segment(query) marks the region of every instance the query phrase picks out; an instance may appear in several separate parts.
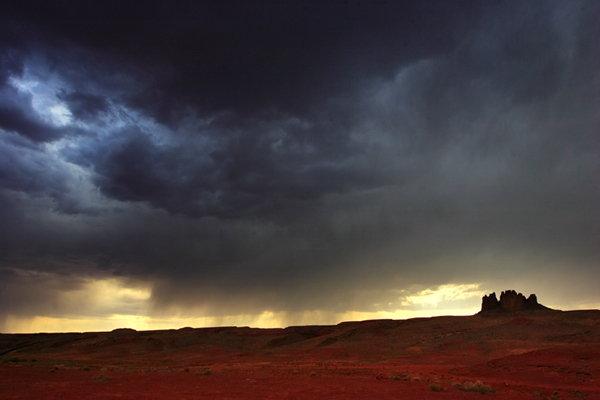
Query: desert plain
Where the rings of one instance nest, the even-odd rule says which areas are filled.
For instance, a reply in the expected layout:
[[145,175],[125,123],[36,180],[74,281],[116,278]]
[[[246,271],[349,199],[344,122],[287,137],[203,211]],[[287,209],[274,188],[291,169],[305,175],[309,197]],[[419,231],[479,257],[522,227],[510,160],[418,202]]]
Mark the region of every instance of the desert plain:
[[185,328],[175,330],[143,331],[120,329],[109,332],[17,334],[0,334],[0,398],[5,399],[242,399],[473,399],[482,396],[506,399],[600,399],[600,310],[579,310],[575,311],[530,311],[484,315],[348,322],[327,326],[296,326],[280,329],[262,329],[245,327]]

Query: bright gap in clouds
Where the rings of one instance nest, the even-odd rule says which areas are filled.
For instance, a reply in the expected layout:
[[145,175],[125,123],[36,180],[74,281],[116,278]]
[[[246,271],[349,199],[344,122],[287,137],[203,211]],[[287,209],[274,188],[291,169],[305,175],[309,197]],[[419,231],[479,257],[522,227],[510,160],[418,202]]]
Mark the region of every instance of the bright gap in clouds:
[[153,311],[150,286],[131,286],[117,278],[108,279],[91,280],[76,289],[61,292],[59,303],[75,305],[70,314],[55,316],[40,315],[27,317],[11,315],[7,317],[2,330],[8,333],[107,331],[119,328],[130,328],[138,330],[178,329],[184,327],[247,326],[259,328],[283,328],[287,326],[316,324],[325,325],[337,324],[346,321],[356,321],[376,319],[404,319],[445,315],[472,315],[479,310],[480,299],[483,292],[479,284],[447,285],[420,290],[410,294],[403,290],[401,297],[394,300],[403,307],[390,311],[376,311],[370,312],[349,310],[344,312],[330,312],[322,310],[309,310],[298,312],[290,312],[266,310],[259,314],[246,314],[219,316],[202,315],[206,310],[184,308],[169,310],[170,315],[157,314]]
[[54,124],[58,126],[62,126],[70,124],[72,115],[69,109],[63,104],[56,104],[49,107],[48,110],[50,114],[50,119]]
[[446,308],[447,305],[453,302],[474,298],[479,298],[488,293],[480,289],[480,284],[464,284],[462,285],[449,284],[442,285],[434,289],[425,289],[420,291],[413,295],[407,295],[401,303],[401,305],[409,307],[432,308],[430,309]]
[[36,80],[25,73],[23,78],[11,77],[10,84],[22,93],[31,96],[31,106],[39,115],[41,119],[49,122],[58,127],[66,126],[72,123],[72,115],[69,109],[65,103],[59,100],[56,96],[57,89],[63,86],[60,82],[56,82],[53,80],[46,82],[41,82]]

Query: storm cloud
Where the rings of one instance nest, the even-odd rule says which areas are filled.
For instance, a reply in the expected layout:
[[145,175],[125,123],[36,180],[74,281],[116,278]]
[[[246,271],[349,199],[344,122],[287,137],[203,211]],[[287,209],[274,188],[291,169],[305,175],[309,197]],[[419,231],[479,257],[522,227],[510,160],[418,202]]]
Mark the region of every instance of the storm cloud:
[[[563,307],[597,304],[600,211],[599,100],[600,83],[599,6],[595,1],[488,2],[484,1],[346,2],[188,2],[135,4],[118,2],[4,2],[0,8],[0,251],[0,329],[8,329],[8,317],[61,316],[99,316],[110,311],[66,306],[65,294],[97,288],[92,282],[121,279],[122,284],[150,290],[151,313],[202,312],[203,316],[320,311],[331,313],[393,311],[406,307],[408,296],[428,287],[477,284],[481,289],[504,290],[507,284]],[[15,292],[33,293],[17,299]]]

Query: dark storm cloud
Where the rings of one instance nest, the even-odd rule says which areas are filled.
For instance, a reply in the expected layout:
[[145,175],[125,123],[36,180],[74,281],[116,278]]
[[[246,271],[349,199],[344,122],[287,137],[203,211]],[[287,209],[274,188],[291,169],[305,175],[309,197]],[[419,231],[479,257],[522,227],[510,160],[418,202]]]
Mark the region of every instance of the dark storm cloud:
[[23,71],[23,61],[20,53],[8,47],[3,47],[3,51],[0,57],[0,89],[3,89],[7,84],[11,75],[21,75]]
[[155,84],[130,97],[130,104],[147,110],[161,121],[167,122],[178,116],[182,109],[192,105],[202,112],[225,110],[247,113],[271,109],[294,113],[312,110],[333,94],[345,94],[356,83],[372,75],[392,77],[399,65],[448,51],[458,42],[475,22],[479,6],[477,2],[376,2],[368,5],[353,1],[345,2],[299,2],[284,4],[279,2],[239,3],[204,2],[193,4],[186,2],[169,3],[151,2],[141,7],[129,3],[113,2],[99,4],[75,2],[53,3],[35,2],[35,12],[29,2],[10,2],[4,7],[7,24],[19,20],[19,27],[41,36],[38,40],[54,45],[71,43],[109,55],[156,67]]
[[[564,3],[542,2],[308,2],[282,3],[145,3],[140,7],[121,2],[40,2],[4,2],[1,20],[10,40],[3,41],[0,102],[0,126],[4,130],[0,179],[4,221],[20,220],[19,229],[4,224],[0,234],[12,258],[1,258],[11,269],[19,256],[58,261],[65,276],[75,279],[78,273],[132,277],[153,282],[153,298],[158,306],[208,304],[224,313],[317,309],[370,309],[364,295],[419,284],[433,286],[450,282],[480,282],[514,275],[532,282],[545,271],[554,271],[555,281],[568,280],[573,267],[590,283],[598,260],[598,145],[598,4],[590,1]],[[41,118],[32,103],[37,94],[17,89],[10,80],[23,77],[49,85],[45,95],[70,110],[72,123],[59,127]],[[21,263],[18,268],[45,270],[44,263]]]
[[340,193],[380,185],[384,179],[371,170],[362,170],[352,161],[361,157],[365,152],[348,138],[340,124],[332,121],[318,121],[305,128],[297,119],[269,122],[247,121],[243,130],[223,126],[218,118],[203,131],[196,133],[200,143],[193,137],[162,142],[153,141],[146,132],[134,127],[117,130],[101,140],[92,139],[79,147],[77,151],[69,150],[67,154],[73,162],[92,167],[96,174],[95,183],[107,196],[124,201],[144,201],[173,213],[180,213],[192,216],[215,216],[227,218],[252,215],[256,216],[284,212],[296,212],[289,207],[301,207],[302,203],[318,199],[327,193]]
[[20,219],[29,211],[19,196],[24,195],[32,199],[50,199],[52,210],[65,214],[87,214],[96,212],[94,207],[84,203],[77,192],[77,183],[72,183],[73,175],[66,164],[57,163],[55,159],[44,152],[39,146],[15,134],[0,133],[0,196],[2,203],[0,210],[1,218],[6,218],[5,229],[4,233],[19,230]]
[[53,161],[44,156],[44,154],[34,148],[28,147],[15,146],[8,140],[2,141],[0,168],[0,181],[3,188],[15,191],[21,191],[31,193],[41,193],[52,187],[59,188],[66,183],[67,177],[54,169]]
[[46,142],[56,140],[65,135],[68,131],[56,127],[49,124],[40,119],[33,110],[31,106],[31,97],[19,94],[14,88],[6,87],[0,93],[0,129],[10,132],[16,132],[35,142]]
[[91,120],[98,116],[99,113],[106,112],[109,108],[107,100],[104,97],[92,94],[79,92],[67,92],[63,90],[58,93],[57,94],[58,99],[63,100],[68,106],[71,113],[75,118],[85,120]]

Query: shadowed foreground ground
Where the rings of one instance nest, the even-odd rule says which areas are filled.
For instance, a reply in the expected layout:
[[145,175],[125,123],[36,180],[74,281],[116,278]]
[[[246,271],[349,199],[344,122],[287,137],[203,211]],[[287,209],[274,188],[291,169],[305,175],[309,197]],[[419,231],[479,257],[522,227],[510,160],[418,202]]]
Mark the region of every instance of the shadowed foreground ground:
[[504,315],[348,322],[333,326],[306,326],[281,329],[257,329],[229,327],[138,332],[126,329],[109,332],[59,334],[0,335],[0,399],[107,398],[138,399],[178,398],[183,399],[316,399],[361,399],[368,398],[387,399],[420,398],[473,399],[483,394],[502,399],[600,399],[600,310],[585,311],[512,313]]

